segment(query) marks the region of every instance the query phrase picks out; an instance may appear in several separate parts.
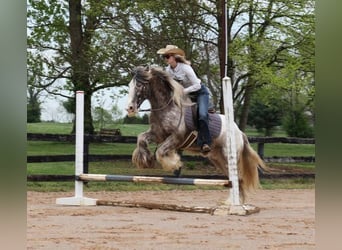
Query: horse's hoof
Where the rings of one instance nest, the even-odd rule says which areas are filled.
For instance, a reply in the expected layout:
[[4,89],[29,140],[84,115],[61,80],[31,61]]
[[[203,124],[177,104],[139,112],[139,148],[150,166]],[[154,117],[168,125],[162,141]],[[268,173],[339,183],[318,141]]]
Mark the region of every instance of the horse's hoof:
[[173,171],[173,173],[175,177],[179,177],[181,173],[181,169],[183,169],[181,167]]

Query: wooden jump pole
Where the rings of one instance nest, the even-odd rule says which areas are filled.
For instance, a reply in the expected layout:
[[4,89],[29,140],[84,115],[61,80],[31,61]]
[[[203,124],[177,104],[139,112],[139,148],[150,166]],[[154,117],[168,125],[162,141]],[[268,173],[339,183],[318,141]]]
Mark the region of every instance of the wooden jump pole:
[[197,185],[218,186],[231,187],[231,183],[229,180],[211,179],[203,179],[185,178],[163,177],[138,176],[116,175],[93,174],[82,174],[78,176],[79,180],[86,181],[118,181],[142,183],[161,183],[165,184],[188,185]]
[[142,202],[120,201],[114,201],[102,200],[98,200],[96,205],[107,206],[116,206],[123,207],[138,208],[155,209],[173,211],[181,212],[202,213],[214,214],[216,207],[212,207],[192,206],[188,206],[172,204],[153,203],[149,202]]

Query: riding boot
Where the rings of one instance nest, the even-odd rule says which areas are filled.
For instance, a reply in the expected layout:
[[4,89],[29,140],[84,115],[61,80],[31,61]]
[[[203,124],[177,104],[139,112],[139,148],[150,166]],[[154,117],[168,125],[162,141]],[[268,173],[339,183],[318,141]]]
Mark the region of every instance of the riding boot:
[[198,123],[199,134],[198,137],[198,145],[202,147],[200,148],[204,150],[203,151],[207,152],[211,150],[210,148],[211,142],[211,138],[209,129],[208,124],[207,122],[203,120],[199,120]]

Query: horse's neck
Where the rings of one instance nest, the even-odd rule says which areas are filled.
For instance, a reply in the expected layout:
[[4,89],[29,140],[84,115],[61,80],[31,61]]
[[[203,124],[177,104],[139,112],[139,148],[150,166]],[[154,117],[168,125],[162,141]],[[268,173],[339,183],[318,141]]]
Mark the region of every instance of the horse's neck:
[[168,92],[164,89],[159,86],[158,86],[153,89],[152,89],[150,98],[149,99],[151,107],[151,108],[156,110],[165,108],[166,106],[170,104],[172,98],[171,93]]

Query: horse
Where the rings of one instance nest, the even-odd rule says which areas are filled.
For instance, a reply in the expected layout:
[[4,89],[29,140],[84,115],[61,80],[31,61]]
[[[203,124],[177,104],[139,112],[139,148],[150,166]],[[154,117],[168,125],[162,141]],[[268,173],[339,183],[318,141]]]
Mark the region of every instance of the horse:
[[[211,150],[207,153],[203,154],[199,146],[194,142],[185,147],[183,142],[192,135],[194,129],[187,125],[186,118],[186,114],[191,107],[192,103],[189,97],[183,94],[183,87],[166,72],[162,69],[158,67],[149,67],[137,66],[133,72],[133,77],[129,84],[128,97],[126,110],[129,117],[135,116],[139,111],[141,104],[147,99],[151,105],[149,118],[150,128],[137,136],[137,146],[133,152],[132,157],[132,161],[135,166],[139,168],[153,168],[160,164],[163,169],[170,171],[179,171],[183,165],[179,152],[184,150],[199,154],[209,159],[212,164],[225,175],[229,178],[228,165],[227,133],[225,116],[220,114],[212,114],[219,122],[220,127],[219,132],[212,141]],[[258,168],[262,169],[266,169],[266,165],[250,145],[247,137],[234,122],[234,133],[236,145],[237,159],[237,164],[239,179],[240,201],[244,201],[248,191],[254,190],[260,187],[258,172]],[[154,154],[149,150],[148,145],[154,142],[157,146]],[[209,116],[209,125],[212,119]]]

